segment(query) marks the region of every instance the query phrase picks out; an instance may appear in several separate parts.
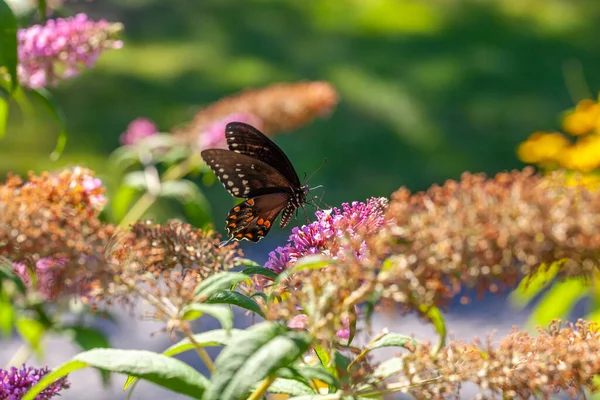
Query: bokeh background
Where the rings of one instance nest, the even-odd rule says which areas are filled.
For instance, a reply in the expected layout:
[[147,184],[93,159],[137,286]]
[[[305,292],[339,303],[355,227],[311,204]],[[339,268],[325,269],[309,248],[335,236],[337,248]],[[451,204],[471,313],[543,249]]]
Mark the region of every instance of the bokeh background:
[[[316,170],[327,157],[327,165],[314,176],[310,184],[325,186],[324,202],[333,205],[374,196],[388,196],[401,185],[417,191],[458,176],[465,171],[493,173],[524,166],[516,159],[516,146],[534,131],[559,129],[559,114],[584,96],[594,96],[600,84],[600,36],[598,30],[600,3],[596,0],[314,0],[97,0],[67,2],[67,9],[124,24],[124,48],[103,54],[95,69],[52,90],[66,117],[69,136],[65,152],[57,162],[49,157],[56,143],[58,128],[49,114],[40,107],[36,121],[28,121],[16,110],[12,113],[6,137],[0,141],[0,175],[56,169],[70,164],[91,167],[110,186],[115,184],[107,156],[119,146],[119,137],[130,121],[141,116],[155,120],[163,132],[192,119],[196,110],[224,96],[251,87],[259,87],[282,81],[327,80],[340,92],[340,104],[332,115],[293,132],[273,137],[291,159],[300,175]],[[513,313],[500,295],[466,306],[457,305],[449,315],[448,325],[455,336],[468,339],[498,326],[503,333],[526,319],[527,311]],[[106,324],[116,347],[163,349],[166,339],[149,339],[149,328],[131,320],[123,325]],[[224,218],[233,201],[218,183],[205,189],[217,228],[223,233]],[[284,242],[291,228],[274,230],[257,245],[245,243],[242,247],[249,257],[264,263],[269,250]],[[414,319],[391,318],[378,323],[402,325],[403,332],[427,336],[431,333]],[[158,219],[182,215],[176,204],[160,203],[147,214]],[[92,398],[125,398],[116,385],[108,392],[97,391]],[[86,388],[74,379],[74,390],[65,392],[64,399],[79,398]],[[133,398],[159,398],[161,391],[144,387]],[[0,361],[10,356],[10,347],[1,346]],[[65,351],[48,362],[62,362]],[[297,223],[305,223],[302,213]],[[90,382],[98,380],[91,373]]]

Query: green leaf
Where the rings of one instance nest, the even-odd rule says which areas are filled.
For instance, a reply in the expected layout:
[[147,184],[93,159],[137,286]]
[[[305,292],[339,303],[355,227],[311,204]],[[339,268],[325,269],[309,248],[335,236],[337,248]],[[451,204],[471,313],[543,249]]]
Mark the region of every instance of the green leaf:
[[377,377],[377,381],[382,381],[402,371],[404,367],[404,360],[399,357],[392,357],[378,365],[370,376]]
[[387,333],[387,334],[374,342],[371,343],[367,346],[368,350],[373,350],[378,348],[387,347],[397,347],[408,348],[408,349],[416,347],[418,345],[418,341],[411,337],[405,335],[394,333]]
[[0,0],[0,67],[6,67],[10,76],[11,85],[10,88],[10,92],[12,92],[17,88],[18,84],[17,66],[18,62],[17,49],[17,31],[18,27],[17,20],[9,5],[4,0]]
[[558,282],[547,292],[536,306],[533,311],[529,321],[529,326],[548,325],[554,319],[565,319],[577,302],[587,294],[587,286],[582,278],[571,278],[562,282]]
[[323,366],[319,364],[313,365],[301,364],[292,368],[305,379],[309,381],[313,381],[317,380],[323,382],[331,387],[339,388],[339,381]]
[[298,359],[308,348],[311,342],[310,336],[302,332],[292,331],[280,324],[269,322],[264,322],[248,328],[244,333],[239,335],[226,347],[222,351],[216,360],[215,365],[216,369],[212,377],[210,388],[206,392],[203,400],[235,400],[243,398],[251,387],[258,382]]
[[265,319],[265,316],[258,303],[253,300],[247,296],[238,292],[229,290],[225,290],[217,293],[205,301],[205,303],[212,304],[229,304],[238,306],[247,310],[249,310],[259,315]]
[[15,312],[11,302],[7,295],[3,293],[2,289],[0,287],[0,331],[4,336],[8,336],[12,333],[12,329],[15,317]]
[[9,111],[9,103],[8,98],[5,97],[0,94],[0,139],[4,137],[6,134],[8,121]]
[[518,286],[509,296],[509,301],[514,308],[521,310],[526,306],[544,289],[550,285],[560,270],[561,262],[553,262],[548,269],[541,265],[538,272],[531,276],[528,276],[521,280]]
[[133,171],[124,175],[122,182],[122,185],[130,188],[138,190],[143,191],[147,190],[148,186],[147,177],[144,171]]
[[2,286],[4,281],[9,281],[13,283],[16,288],[21,294],[25,294],[27,289],[24,283],[14,271],[12,265],[10,261],[4,258],[0,257],[0,289]]
[[209,382],[204,376],[188,365],[176,359],[148,351],[137,350],[97,349],[78,354],[71,360],[53,370],[28,391],[22,400],[33,400],[45,388],[53,382],[71,372],[88,367],[98,368],[106,371],[131,375],[151,382],[177,393],[183,394],[200,400]]
[[249,279],[248,275],[242,273],[230,272],[222,272],[211,276],[200,283],[196,288],[194,294],[196,299],[200,301],[204,301],[220,291],[226,289],[230,289],[239,283]]
[[231,309],[225,305],[217,304],[194,303],[184,307],[181,311],[181,319],[189,321],[199,318],[204,314],[210,315],[217,319],[223,328],[227,330],[231,329],[233,326],[233,313]]
[[39,88],[40,89],[31,90],[31,93],[37,97],[48,110],[58,124],[59,128],[59,133],[56,146],[50,157],[55,162],[62,154],[66,145],[68,134],[66,129],[67,123],[64,113],[55,101],[52,93],[45,89]]
[[[288,394],[293,396],[310,395],[315,393],[310,386],[296,380],[280,378],[278,378],[273,381],[266,392],[276,394]],[[253,386],[255,389],[259,384]]]
[[116,221],[121,221],[125,216],[129,209],[129,207],[139,192],[136,189],[122,185],[121,184],[115,194],[112,198],[110,202],[113,218]]
[[46,330],[43,324],[36,320],[22,317],[17,319],[15,325],[16,329],[19,334],[28,344],[34,350],[39,353],[41,350],[41,340]]
[[[229,329],[231,330],[220,329],[216,330],[209,331],[194,335],[193,336],[193,342],[188,338],[186,338],[166,349],[162,354],[171,357],[178,354],[195,349],[199,346],[204,347],[223,346],[229,344],[233,337],[244,331],[237,329]],[[138,379],[131,376],[128,377],[123,389],[124,391],[126,389]]]
[[445,346],[447,335],[447,331],[445,321],[441,312],[437,307],[433,306],[429,307],[421,306],[420,311],[426,315],[433,324],[435,329],[439,336],[439,340],[437,345],[433,350],[434,354],[436,354]]
[[173,356],[183,352],[195,349],[196,346],[204,347],[223,346],[227,345],[236,337],[244,332],[243,330],[235,329],[226,330],[224,329],[217,329],[197,334],[193,336],[194,342],[190,341],[190,339],[186,338],[166,349],[162,354],[169,356]]
[[274,280],[277,278],[278,274],[271,270],[267,268],[265,268],[261,266],[249,266],[251,267],[244,268],[241,272],[248,275],[262,275],[270,279]]
[[[319,255],[311,255],[300,259],[296,262],[292,268],[285,270],[276,276],[278,277],[274,280],[273,287],[279,286],[280,282],[285,280],[292,275],[297,272],[305,270],[316,270],[324,268],[336,262],[335,260]],[[272,298],[273,294],[269,296]]]
[[[72,326],[68,326],[64,328],[63,332],[71,337],[72,340],[83,350],[89,350],[97,348],[110,348],[110,343],[108,337],[101,331],[95,328],[92,328],[81,325],[76,325]],[[108,385],[110,380],[110,374],[105,371],[100,370],[101,379],[104,385]]]

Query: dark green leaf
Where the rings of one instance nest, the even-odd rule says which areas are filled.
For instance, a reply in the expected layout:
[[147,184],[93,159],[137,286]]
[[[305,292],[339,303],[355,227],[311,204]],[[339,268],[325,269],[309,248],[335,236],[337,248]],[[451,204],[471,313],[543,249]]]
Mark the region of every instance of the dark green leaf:
[[247,296],[238,292],[229,290],[225,290],[217,293],[205,301],[205,303],[212,304],[228,304],[235,305],[240,307],[251,311],[259,315],[264,318],[265,316],[260,307],[259,304]]
[[339,382],[326,368],[321,365],[308,365],[302,364],[294,367],[295,371],[304,378],[309,381],[317,380],[323,382],[331,387],[339,387]]
[[204,376],[188,365],[176,359],[152,352],[139,350],[95,349],[76,355],[72,360],[58,367],[42,378],[37,384],[33,386],[23,398],[23,400],[32,400],[45,388],[53,382],[71,372],[88,367],[95,367],[106,371],[131,375],[151,382],[177,393],[183,394],[200,400],[209,382]]
[[204,314],[210,315],[217,319],[223,328],[227,330],[233,328],[233,313],[231,309],[225,305],[217,304],[194,303],[184,307],[181,311],[181,318],[188,321],[197,319]]
[[11,81],[10,92],[14,91],[17,87],[18,83],[17,66],[18,62],[17,49],[17,32],[18,26],[16,18],[10,7],[4,0],[0,0],[0,67],[6,67],[10,76]]
[[55,148],[51,155],[51,160],[56,161],[61,156],[65,148],[68,136],[66,128],[67,124],[66,118],[62,110],[55,101],[53,95],[45,89],[39,88],[31,91],[42,103],[48,110],[58,124],[60,130]]
[[216,370],[213,375],[210,388],[205,393],[204,400],[235,400],[243,398],[252,386],[274,373],[280,368],[287,366],[299,358],[307,350],[311,340],[309,336],[302,332],[292,331],[282,325],[270,322],[265,322],[253,326],[237,337],[226,347],[222,351],[215,362]]
[[253,275],[255,274],[262,275],[270,279],[274,280],[277,278],[278,274],[271,270],[267,268],[265,268],[261,266],[249,266],[251,267],[244,268],[241,272],[248,275]]
[[249,279],[248,275],[242,273],[228,272],[222,272],[211,276],[200,283],[196,288],[194,294],[199,301],[204,301],[212,296],[221,290],[230,289],[239,283]]
[[47,1],[45,0],[38,0],[38,9],[40,16],[40,18],[43,22],[46,18],[47,14]]

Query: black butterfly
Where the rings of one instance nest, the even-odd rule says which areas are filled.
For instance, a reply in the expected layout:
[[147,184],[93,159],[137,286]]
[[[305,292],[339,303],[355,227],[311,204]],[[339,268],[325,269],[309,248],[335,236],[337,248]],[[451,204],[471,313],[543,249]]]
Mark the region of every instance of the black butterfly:
[[230,210],[226,219],[226,228],[230,237],[226,243],[245,239],[256,242],[265,237],[279,213],[284,210],[279,224],[283,228],[288,224],[294,212],[306,202],[309,189],[307,185],[302,185],[298,176],[287,156],[276,144],[252,126],[238,122],[228,123],[225,130],[226,140],[230,150],[218,149],[208,149],[201,152],[201,156],[214,172],[229,193],[236,197],[247,199]]

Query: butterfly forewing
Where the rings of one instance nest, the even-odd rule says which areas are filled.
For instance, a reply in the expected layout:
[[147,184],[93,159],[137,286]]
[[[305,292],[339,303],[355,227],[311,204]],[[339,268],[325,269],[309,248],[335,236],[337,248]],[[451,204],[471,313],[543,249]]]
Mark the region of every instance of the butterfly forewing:
[[227,123],[225,135],[229,149],[234,152],[244,154],[260,160],[272,167],[285,177],[292,186],[300,187],[300,181],[298,176],[290,161],[285,154],[276,144],[263,134],[252,126],[238,122]]
[[229,193],[236,197],[244,198],[248,198],[275,191],[280,191],[289,192],[289,184],[285,178],[270,166],[259,160],[246,155],[221,149],[209,149],[202,152],[202,156]]
[[249,199],[237,205],[230,210],[226,220],[226,228],[230,237],[234,240],[247,240],[256,242],[263,238],[269,231],[274,221],[279,213],[289,202],[290,196],[283,193],[275,193],[264,195]]

